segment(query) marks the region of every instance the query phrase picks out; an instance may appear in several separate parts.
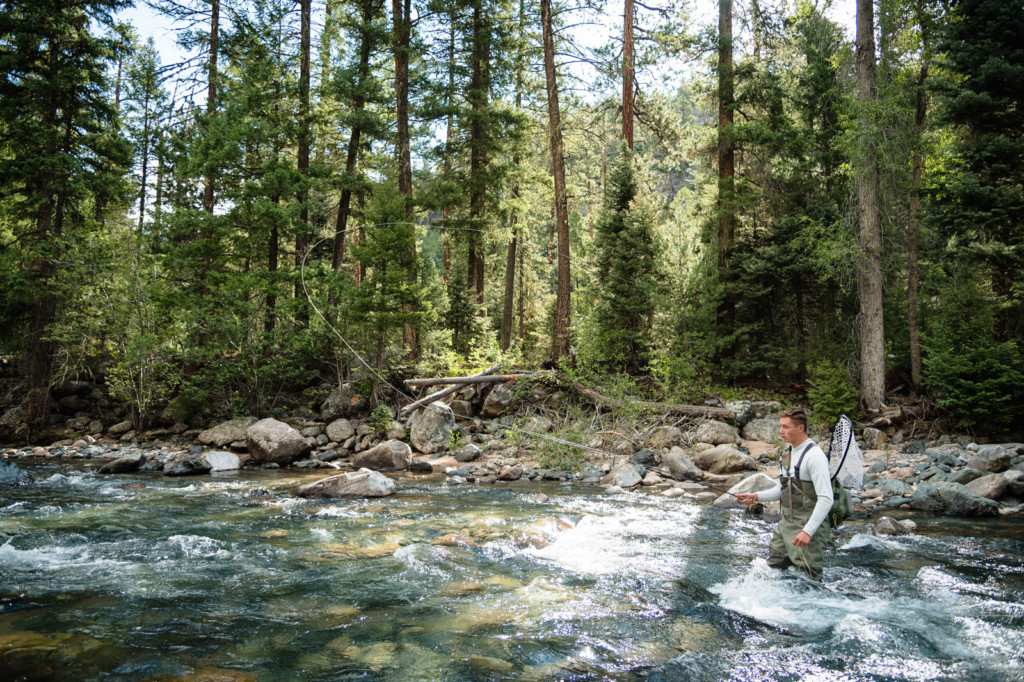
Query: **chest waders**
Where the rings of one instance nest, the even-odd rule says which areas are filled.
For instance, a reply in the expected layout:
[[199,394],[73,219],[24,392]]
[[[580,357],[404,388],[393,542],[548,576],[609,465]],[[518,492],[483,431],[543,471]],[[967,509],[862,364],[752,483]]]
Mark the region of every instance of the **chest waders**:
[[806,547],[799,547],[792,544],[792,540],[801,532],[813,513],[817,500],[813,482],[799,480],[799,472],[804,456],[813,443],[806,447],[800,456],[795,469],[795,476],[784,475],[789,471],[790,453],[783,457],[780,480],[782,488],[781,505],[782,515],[769,546],[768,564],[775,568],[783,569],[794,565],[814,580],[821,580],[825,549],[831,538],[831,531],[828,522],[821,523]]

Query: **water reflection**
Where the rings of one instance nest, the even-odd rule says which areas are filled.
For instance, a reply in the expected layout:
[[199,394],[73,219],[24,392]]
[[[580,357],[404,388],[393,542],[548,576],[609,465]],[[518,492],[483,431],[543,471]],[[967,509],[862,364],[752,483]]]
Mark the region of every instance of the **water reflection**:
[[[0,667],[28,679],[260,679],[515,680],[1018,679],[1024,645],[1024,591],[1020,559],[1024,543],[1009,522],[996,520],[980,526],[949,520],[920,519],[920,534],[889,539],[860,534],[852,523],[826,561],[826,587],[768,569],[762,560],[771,526],[737,512],[643,494],[609,497],[599,491],[558,486],[448,487],[436,479],[403,479],[401,493],[385,500],[303,501],[290,492],[311,474],[261,472],[226,478],[165,479],[158,476],[101,477],[46,464],[34,470],[38,485],[0,493]],[[537,503],[539,489],[551,500]]]

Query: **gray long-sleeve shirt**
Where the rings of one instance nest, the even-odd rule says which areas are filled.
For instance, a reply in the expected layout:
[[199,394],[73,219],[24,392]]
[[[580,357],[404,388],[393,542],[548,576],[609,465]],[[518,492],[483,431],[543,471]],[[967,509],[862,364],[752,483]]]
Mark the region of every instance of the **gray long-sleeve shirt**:
[[[812,514],[802,530],[812,536],[826,518],[833,504],[833,496],[828,458],[817,444],[808,438],[804,443],[794,448],[790,456],[789,471],[783,472],[792,477],[796,475],[795,468],[800,459],[800,454],[806,450],[800,469],[800,481],[811,481],[818,497]],[[758,499],[765,502],[779,500],[782,494],[781,483],[777,483],[772,489],[758,493]]]

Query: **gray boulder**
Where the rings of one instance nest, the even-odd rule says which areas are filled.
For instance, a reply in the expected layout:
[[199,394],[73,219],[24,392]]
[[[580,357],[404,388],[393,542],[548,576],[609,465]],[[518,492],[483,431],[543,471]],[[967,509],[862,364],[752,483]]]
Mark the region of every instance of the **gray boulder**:
[[[237,441],[245,440],[247,430],[256,420],[252,417],[233,419],[203,431],[196,437],[200,443],[217,447],[223,447]],[[116,426],[111,428],[110,432],[115,433]]]
[[867,450],[868,449],[879,449],[883,447],[887,441],[887,438],[883,432],[878,429],[871,427],[865,427],[862,432],[862,440]]
[[757,441],[771,443],[779,442],[779,419],[770,417],[760,417],[752,420],[743,427],[741,434],[744,440]]
[[453,454],[454,458],[459,462],[468,462],[476,460],[481,456],[482,452],[478,446],[474,444],[468,444],[456,450]]
[[741,401],[726,402],[725,406],[728,410],[732,411],[734,415],[733,421],[736,426],[741,428],[748,423],[754,418],[754,411],[753,406],[750,401],[741,400]]
[[326,434],[332,442],[344,442],[349,438],[356,434],[356,429],[352,422],[347,419],[340,418],[334,420],[327,425],[326,430]]
[[210,465],[203,455],[187,454],[186,455],[173,459],[167,461],[164,465],[162,472],[166,476],[177,476],[200,475],[210,472]]
[[461,418],[471,418],[473,415],[473,411],[472,404],[466,400],[456,399],[451,401],[450,407],[455,415]]
[[962,485],[949,482],[942,482],[933,484],[925,482],[919,485],[910,503],[912,508],[924,511],[949,514],[957,516],[990,516],[998,514],[998,503],[982,496]]
[[357,471],[332,476],[300,486],[296,491],[296,495],[303,497],[337,498],[350,497],[383,497],[395,494],[396,488],[395,482],[380,473],[365,468]]
[[654,451],[649,449],[640,450],[630,457],[629,461],[635,464],[639,464],[648,467],[656,465],[656,455]]
[[551,431],[554,425],[551,419],[543,416],[532,416],[524,425],[524,430],[537,433],[545,433]]
[[623,489],[630,488],[640,484],[646,471],[643,466],[626,463],[619,463],[604,477],[600,481],[600,485],[615,486]]
[[892,497],[903,496],[913,492],[913,487],[905,482],[894,479],[878,479],[871,484],[876,488],[884,495],[888,497]]
[[133,452],[114,460],[106,463],[98,469],[98,474],[112,474],[127,473],[135,471],[140,467],[144,460],[142,452]]
[[245,434],[246,446],[256,464],[275,464],[283,466],[302,458],[310,452],[312,448],[308,441],[297,431],[289,425],[272,418],[266,418],[255,423],[248,427]]
[[454,414],[449,406],[440,401],[436,401],[423,408],[418,409],[409,419],[410,439],[413,447],[418,451],[425,454],[431,454],[446,450],[450,441],[452,432],[455,428],[455,421]]
[[705,420],[697,427],[694,438],[695,441],[709,443],[713,445],[728,444],[732,444],[736,442],[738,438],[738,432],[736,428],[723,422],[712,420]]
[[112,435],[118,435],[127,433],[133,430],[132,421],[126,420],[115,424],[108,429],[108,433]]
[[353,456],[352,463],[354,467],[376,470],[401,470],[408,469],[412,462],[412,451],[409,445],[399,440],[388,440],[372,448]]
[[702,470],[718,474],[733,473],[746,470],[753,471],[758,469],[757,462],[750,456],[729,445],[721,445],[693,454],[693,462]]
[[950,474],[948,479],[949,481],[965,485],[983,476],[981,472],[976,469],[969,467],[964,467]]
[[1017,498],[1024,498],[1024,472],[1019,469],[1010,469],[1002,473],[1007,482],[1007,493],[1011,496]]
[[505,413],[508,409],[513,401],[513,397],[510,391],[502,384],[498,384],[489,391],[480,410],[480,416],[484,418],[492,418],[497,417]]
[[773,489],[778,482],[765,474],[759,472],[744,479],[728,489],[730,494],[723,494],[716,498],[713,504],[721,506],[734,503],[738,503],[734,496],[743,493],[755,493]]
[[210,472],[238,470],[241,465],[240,458],[234,453],[222,451],[211,451],[202,455],[210,466]]
[[995,446],[983,446],[979,450],[970,460],[967,465],[968,466],[984,473],[1000,473],[1012,467],[1013,455],[1001,446]]
[[879,518],[875,525],[875,533],[883,535],[891,535],[895,536],[908,534],[909,530],[901,524],[888,516],[884,516]]
[[678,478],[693,480],[703,480],[707,475],[688,458],[683,450],[679,448],[674,448],[668,452],[662,455],[662,463],[672,474]]
[[34,477],[7,460],[0,460],[0,489],[26,485],[35,481]]
[[661,426],[653,431],[650,436],[649,441],[651,447],[661,449],[681,445],[683,442],[683,435],[680,429],[674,426]]
[[346,383],[331,392],[321,405],[321,417],[323,421],[329,422],[342,417],[349,417],[361,413],[366,407],[366,401],[365,397],[357,393],[351,384]]
[[778,401],[752,401],[751,405],[754,412],[754,417],[759,418],[780,413],[781,405]]
[[1004,475],[994,473],[982,476],[966,484],[966,488],[988,499],[997,501],[1003,498],[1007,492],[1008,482]]

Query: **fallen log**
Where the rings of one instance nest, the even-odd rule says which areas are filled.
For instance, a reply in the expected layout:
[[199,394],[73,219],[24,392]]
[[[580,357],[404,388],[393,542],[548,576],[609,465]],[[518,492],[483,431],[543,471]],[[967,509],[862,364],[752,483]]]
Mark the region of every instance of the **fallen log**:
[[655,411],[686,416],[721,419],[732,419],[736,416],[730,409],[706,406],[686,405],[679,405],[667,403],[641,401],[637,400],[627,402],[605,396],[579,383],[572,383],[571,388],[578,394],[597,404],[614,409],[620,409],[627,405],[640,406]]
[[[405,416],[417,408],[435,401],[452,393],[460,388],[460,384],[455,384],[411,403],[402,409],[399,416]],[[472,376],[480,377],[492,374],[500,369],[500,365],[496,365]]]
[[418,378],[408,379],[404,381],[405,385],[412,387],[422,387],[447,384],[466,385],[480,383],[503,382],[534,376],[538,373],[518,373],[516,374],[492,375],[460,377]]

